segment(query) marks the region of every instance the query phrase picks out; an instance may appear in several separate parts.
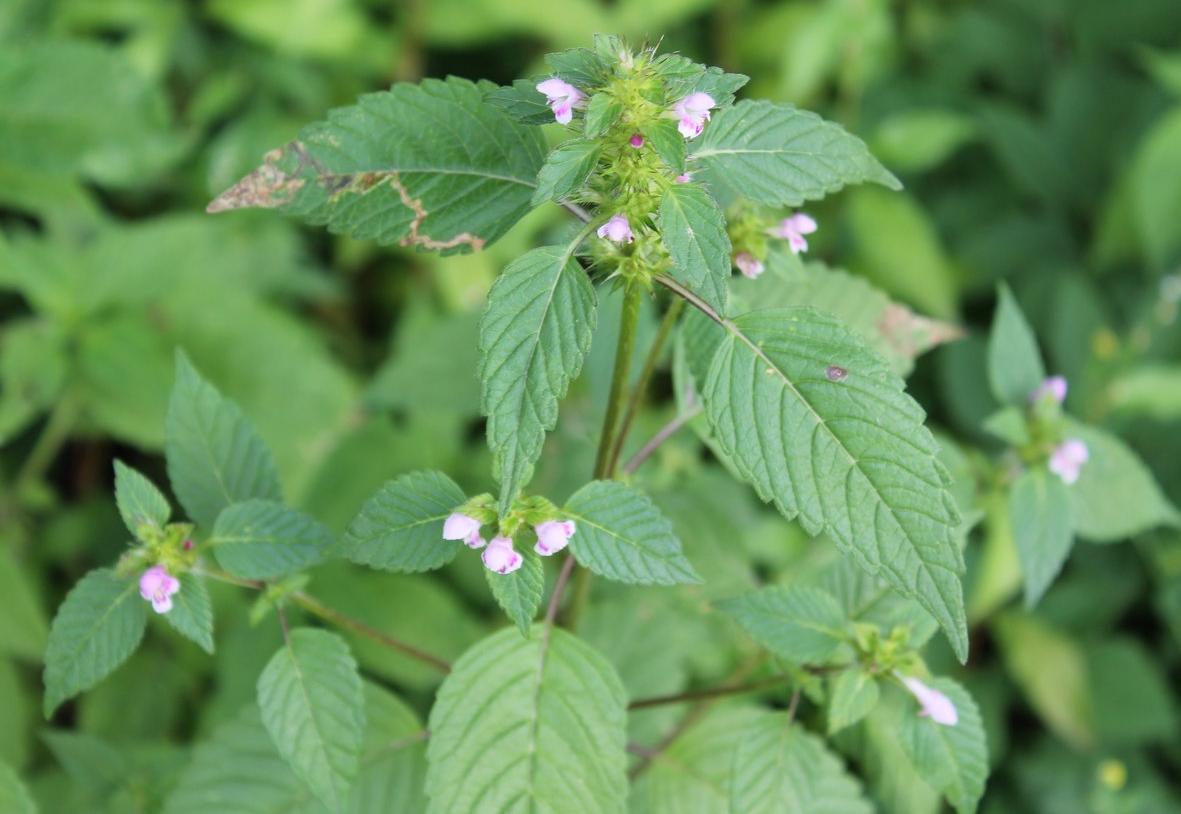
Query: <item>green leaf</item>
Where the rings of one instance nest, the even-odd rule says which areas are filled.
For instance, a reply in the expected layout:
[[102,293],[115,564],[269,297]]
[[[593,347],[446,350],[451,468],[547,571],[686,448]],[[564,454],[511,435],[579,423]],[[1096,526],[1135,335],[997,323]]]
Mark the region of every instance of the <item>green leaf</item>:
[[439,568],[451,561],[462,548],[461,541],[445,541],[442,536],[444,520],[467,499],[462,490],[445,474],[431,471],[408,473],[384,484],[378,492],[365,502],[357,516],[350,524],[342,543],[342,556],[356,563],[391,571],[416,572]]
[[730,810],[734,814],[872,814],[873,808],[863,796],[858,781],[849,774],[840,760],[828,751],[822,740],[806,732],[784,712],[758,717],[738,741],[733,756]]
[[671,170],[678,174],[684,173],[685,167],[687,148],[685,139],[677,129],[677,123],[670,119],[658,119],[657,121],[648,123],[641,126],[640,131],[646,140]]
[[875,154],[901,172],[923,172],[939,165],[976,135],[976,127],[973,119],[967,114],[937,108],[923,109],[919,108],[891,114],[879,124],[871,141]]
[[565,515],[576,522],[577,529],[570,541],[570,548],[578,562],[601,576],[624,583],[669,585],[701,582],[700,578],[682,552],[682,547],[669,522],[647,496],[631,487],[615,481],[593,481],[574,493],[564,508]]
[[708,187],[723,200],[746,198],[773,206],[798,206],[808,200],[820,199],[850,184],[872,182],[900,190],[902,184],[871,156],[864,143],[837,125],[786,104],[763,101],[743,101],[717,113],[690,147],[690,165],[694,172],[701,171]]
[[993,413],[986,418],[983,425],[984,429],[991,434],[1015,447],[1024,446],[1030,442],[1027,411],[1015,405],[1009,405]]
[[181,587],[179,592],[173,595],[173,608],[163,616],[169,624],[182,635],[196,643],[209,654],[214,653],[213,624],[213,612],[210,598],[203,580],[190,572],[179,577]]
[[167,499],[153,483],[139,472],[116,459],[114,463],[115,477],[116,503],[125,524],[130,532],[137,538],[142,538],[142,530],[145,525],[158,531],[168,522],[171,512]]
[[[736,92],[749,81],[749,77],[741,74],[727,73],[720,68],[697,63],[679,53],[665,53],[656,58],[654,65],[665,85],[668,101],[674,102],[694,92],[705,92],[712,96],[720,108],[730,105]],[[649,6],[643,13],[646,22],[651,16],[652,10]]]
[[0,810],[8,814],[37,814],[38,809],[19,777],[12,768],[0,760]]
[[795,663],[823,663],[830,659],[847,639],[845,613],[836,600],[829,594],[816,588],[774,586],[717,603],[718,608],[735,618],[744,629],[762,645],[779,657]]
[[584,92],[603,83],[609,77],[609,68],[598,54],[588,48],[575,48],[557,52],[546,54],[545,61],[556,74],[566,81],[577,86]]
[[880,697],[880,691],[875,678],[859,669],[848,669],[838,675],[832,684],[828,710],[828,734],[832,735],[841,730],[860,721],[876,707]]
[[752,281],[737,277],[732,280],[735,296],[755,308],[790,306],[808,306],[835,317],[863,338],[866,343],[890,362],[893,370],[903,377],[910,372],[917,357],[933,347],[958,339],[963,335],[961,329],[953,324],[925,317],[894,301],[863,278],[818,262],[803,264],[785,251],[772,250],[767,257],[767,271],[760,279]]
[[1030,396],[1046,377],[1045,371],[1035,336],[1008,287],[1002,284],[998,290],[998,303],[988,343],[988,367],[989,379],[993,393],[1003,404],[1021,405],[1028,404]]
[[527,549],[520,552],[522,559],[522,566],[514,572],[501,575],[485,568],[485,575],[497,603],[516,624],[523,635],[528,635],[532,624],[542,600],[545,581],[543,564],[539,556]]
[[977,706],[967,692],[958,684],[946,678],[936,678],[928,684],[948,696],[957,709],[958,721],[953,727],[935,723],[930,718],[917,715],[905,716],[899,738],[903,748],[919,775],[931,786],[942,793],[959,814],[970,814],[975,811],[984,791],[988,770],[988,755],[983,726]]
[[961,660],[966,659],[968,642],[960,580],[963,562],[956,535],[960,515],[948,488],[949,476],[937,458],[938,444],[922,423],[924,413],[885,362],[836,321],[807,308],[759,310],[725,323],[725,337],[715,352],[702,395],[717,443],[764,500],[773,501],[786,518],[798,520],[811,535],[824,531],[865,570],[880,574],[898,591],[917,600],[939,622]]
[[546,102],[545,96],[536,90],[536,82],[528,79],[516,79],[511,86],[499,87],[489,90],[485,98],[488,103],[504,112],[517,122],[528,125],[540,125],[554,121],[554,114]]
[[334,536],[330,530],[310,517],[277,501],[252,499],[229,506],[218,515],[210,542],[215,557],[222,568],[239,577],[264,580],[277,579],[300,571],[320,561],[333,544]]
[[727,309],[727,286],[731,273],[731,248],[723,212],[705,189],[695,184],[675,184],[667,190],[660,207],[660,229],[663,241],[673,261],[672,276],[692,289],[719,312],[724,313]]
[[135,580],[120,579],[111,569],[96,569],[85,576],[67,595],[52,622],[45,657],[44,681],[45,685],[44,712],[47,719],[62,702],[92,687],[123,663],[135,650],[141,641],[146,623],[146,604],[139,596]]
[[272,658],[258,679],[258,700],[263,722],[280,754],[317,797],[333,812],[343,811],[350,786],[358,771],[365,718],[361,679],[347,645],[338,635],[324,631],[306,628],[291,631],[285,644]]
[[204,528],[211,528],[221,511],[231,504],[252,498],[281,500],[281,490],[272,455],[249,420],[235,404],[221,395],[214,387],[202,379],[183,353],[178,351],[176,359],[177,378],[171,394],[166,423],[166,454],[169,476],[174,492],[190,517]]
[[1085,652],[1094,702],[1095,724],[1100,741],[1106,746],[1129,746],[1165,742],[1172,738],[1177,729],[1177,709],[1167,676],[1154,651],[1129,635],[1091,643]]
[[480,347],[481,409],[487,417],[487,438],[494,457],[494,474],[501,483],[500,510],[505,513],[521,487],[527,482],[543,445],[546,432],[556,425],[559,401],[579,372],[590,343],[596,319],[596,296],[585,271],[572,256],[580,238],[567,247],[551,246],[533,249],[509,265],[493,285],[481,324]]
[[592,648],[565,630],[535,626],[529,638],[523,638],[517,630],[505,629],[479,642],[459,659],[441,687],[430,716],[426,791],[431,800],[430,812],[442,813],[474,811],[489,814],[522,810],[622,814],[628,789],[626,770],[626,694],[612,666]]
[[1068,488],[1059,477],[1041,467],[1025,471],[1013,484],[1010,494],[1010,514],[1013,534],[1024,577],[1026,607],[1031,608],[1038,602],[1059,572],[1073,544],[1071,495]]
[[1075,531],[1080,537],[1093,542],[1105,543],[1125,539],[1160,525],[1181,526],[1181,515],[1164,494],[1150,471],[1133,451],[1117,437],[1101,429],[1070,421],[1066,429],[1067,436],[1081,439],[1088,446],[1089,458],[1080,470],[1079,479],[1068,489]]
[[597,163],[601,152],[601,143],[590,139],[576,139],[560,145],[549,154],[539,172],[537,179],[537,187],[532,198],[532,204],[536,205],[549,200],[560,201],[571,196],[583,186]]
[[326,121],[304,127],[298,140],[269,153],[264,164],[214,200],[207,210],[217,212],[247,207],[281,208],[312,223],[327,225],[330,231],[359,239],[449,252],[478,250],[498,239],[529,210],[535,178],[543,160],[541,132],[519,124],[483,98],[491,87],[452,77],[444,81],[429,79],[417,85],[397,83],[389,91],[362,96],[355,106],[333,110]]
[[623,106],[615,97],[607,93],[597,93],[592,96],[587,104],[585,115],[585,134],[588,139],[595,139],[605,134],[615,123],[622,112]]

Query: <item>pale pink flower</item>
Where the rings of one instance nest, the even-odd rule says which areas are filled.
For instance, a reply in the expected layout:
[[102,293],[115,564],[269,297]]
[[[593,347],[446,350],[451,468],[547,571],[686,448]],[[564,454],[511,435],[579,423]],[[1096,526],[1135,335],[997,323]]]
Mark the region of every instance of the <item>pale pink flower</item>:
[[1053,398],[1054,401],[1059,404],[1063,403],[1067,394],[1068,386],[1066,378],[1060,375],[1057,375],[1046,378],[1033,392],[1030,398],[1032,402],[1037,402],[1048,396]]
[[764,271],[765,267],[763,263],[751,253],[743,251],[736,254],[733,259],[734,264],[740,271],[745,276],[750,279],[754,279],[761,275]]
[[617,214],[613,216],[597,230],[598,236],[615,242],[627,243],[631,243],[634,239],[628,220],[625,215]]
[[534,549],[539,555],[549,556],[565,548],[568,544],[569,540],[576,532],[576,524],[571,520],[555,521],[542,522],[534,527],[537,539]]
[[482,560],[485,566],[490,570],[503,575],[513,572],[521,567],[523,560],[522,555],[514,550],[511,538],[498,536],[492,539],[482,554]]
[[155,612],[159,614],[165,614],[171,610],[173,606],[172,596],[180,591],[180,583],[178,579],[169,574],[163,566],[157,565],[146,570],[140,577],[139,586],[141,597],[150,602]]
[[678,130],[685,139],[692,139],[701,134],[705,124],[710,118],[710,109],[716,106],[716,100],[706,92],[695,92],[679,100],[673,107],[673,112],[678,120]]
[[582,92],[572,85],[557,77],[552,77],[537,84],[536,89],[546,96],[547,102],[551,108],[558,123],[569,124],[572,119],[573,108],[581,103],[584,98]]
[[1051,454],[1048,465],[1051,472],[1057,474],[1067,485],[1075,483],[1078,479],[1082,468],[1089,458],[1089,449],[1083,441],[1078,439],[1067,439],[1057,446]]
[[818,227],[816,221],[808,215],[802,212],[798,212],[782,220],[778,226],[769,232],[772,236],[787,240],[793,253],[798,254],[808,249],[808,244],[804,236],[815,232]]
[[638,149],[644,146],[645,141],[643,135],[639,133],[631,135],[629,142],[632,147]]
[[918,701],[921,708],[918,714],[922,717],[930,717],[933,722],[947,726],[955,726],[958,722],[958,714],[954,704],[944,693],[928,686],[918,678],[898,676],[906,688]]
[[683,173],[676,176],[675,181],[679,184],[689,183],[692,179],[691,173]]
[[486,544],[480,534],[481,523],[478,519],[459,512],[453,512],[445,521],[443,533],[443,540],[461,540],[469,547],[475,549],[481,548]]

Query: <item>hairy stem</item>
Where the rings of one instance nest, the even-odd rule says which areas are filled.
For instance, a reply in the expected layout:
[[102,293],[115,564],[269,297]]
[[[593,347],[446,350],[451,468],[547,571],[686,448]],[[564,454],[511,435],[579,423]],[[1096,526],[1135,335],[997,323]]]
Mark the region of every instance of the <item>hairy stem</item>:
[[596,479],[611,478],[611,455],[616,427],[623,404],[623,399],[634,350],[643,291],[639,285],[628,283],[625,289],[612,381],[593,474]]
[[[334,608],[299,590],[289,595],[291,600],[307,612],[341,628],[361,635],[383,646],[429,666],[445,674],[450,672],[450,664],[444,660],[410,645]],[[224,583],[257,590],[265,590],[268,584],[262,581],[241,578],[221,571],[205,568],[193,569],[199,574]],[[286,618],[280,610],[280,620],[286,630]]]
[[712,307],[693,292],[683,286],[675,280],[665,275],[657,275],[654,280],[669,289],[698,309],[715,322],[725,327],[730,322],[715,311]]
[[635,418],[669,337],[683,308],[684,300],[676,299],[668,309],[662,321],[656,337],[649,350],[640,376],[632,390],[618,431],[613,442],[608,461],[608,471],[614,472],[631,425]]
[[754,692],[772,687],[785,685],[788,680],[786,676],[780,675],[760,680],[741,684],[732,684],[673,694],[639,699],[631,702],[628,706],[629,710],[634,710],[733,695]]

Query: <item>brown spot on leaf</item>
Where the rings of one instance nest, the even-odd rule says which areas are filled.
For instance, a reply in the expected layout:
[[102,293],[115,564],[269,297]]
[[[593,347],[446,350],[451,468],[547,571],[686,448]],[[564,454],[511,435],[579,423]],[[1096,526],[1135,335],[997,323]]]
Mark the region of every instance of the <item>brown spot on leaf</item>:
[[[271,151],[266,154],[262,165],[215,198],[205,210],[212,214],[244,208],[277,208],[290,202],[305,183],[297,174],[310,162],[310,158],[299,142],[292,142],[285,146]],[[277,165],[289,150],[301,158],[296,174],[288,174]]]
[[830,381],[837,382],[842,381],[847,377],[848,373],[847,369],[836,365],[829,365],[826,370],[826,376]]
[[918,315],[905,306],[894,303],[887,306],[877,324],[877,328],[886,341],[902,356],[912,359],[927,350],[938,345],[961,338],[964,334],[963,330],[957,325],[932,319]]
[[466,244],[470,245],[473,251],[479,251],[485,246],[485,240],[467,232],[463,232],[445,240],[439,240],[421,232],[421,227],[429,213],[423,205],[421,200],[412,197],[401,181],[399,172],[390,173],[389,181],[398,192],[403,204],[413,211],[413,218],[409,226],[409,233],[398,242],[402,246],[421,246],[428,249],[438,250],[452,248]]

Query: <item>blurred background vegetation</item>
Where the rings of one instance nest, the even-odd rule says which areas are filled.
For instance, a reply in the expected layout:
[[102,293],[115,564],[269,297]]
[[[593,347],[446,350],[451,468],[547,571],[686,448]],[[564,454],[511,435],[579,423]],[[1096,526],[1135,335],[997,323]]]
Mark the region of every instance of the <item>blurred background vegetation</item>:
[[[306,123],[391,82],[452,74],[504,83],[540,72],[545,51],[587,44],[594,31],[615,32],[753,77],[743,95],[789,101],[844,123],[907,185],[904,193],[855,188],[809,210],[821,223],[811,254],[861,275],[919,312],[963,324],[969,335],[920,359],[909,383],[963,467],[995,450],[979,425],[994,408],[984,372],[984,339],[999,280],[1008,280],[1036,328],[1052,369],[1070,377],[1069,410],[1117,431],[1144,456],[1174,502],[1181,501],[1181,14],[1177,0],[401,0],[2,0],[0,29],[0,758],[27,777],[44,811],[156,811],[194,742],[252,697],[255,677],[278,642],[278,626],[248,624],[249,596],[218,585],[218,653],[212,660],[159,624],[131,663],[47,723],[41,720],[39,667],[49,617],[67,588],[90,567],[114,560],[127,542],[111,497],[111,458],[120,457],[164,483],[161,450],[175,345],[250,415],[275,453],[290,500],[340,530],[384,479],[420,467],[452,472],[471,493],[491,486],[478,409],[475,338],[482,298],[503,264],[563,225],[563,211],[544,206],[484,253],[443,259],[336,238],[263,211],[208,217],[203,206]],[[1001,503],[981,484],[974,503],[989,520],[971,534],[967,583],[973,654],[959,673],[940,639],[928,645],[929,662],[962,678],[984,710],[993,767],[986,812],[1181,811],[1177,689],[1181,668],[1181,536],[1163,531],[1110,547],[1082,543],[1036,612],[1024,612]],[[645,485],[673,518],[706,585],[670,599],[602,587],[582,632],[615,660],[635,696],[719,681],[752,646],[711,615],[648,643],[641,624],[831,558],[831,545],[811,543],[702,456],[692,434],[683,435],[644,470]],[[475,558],[462,558],[434,576],[394,576],[329,565],[313,574],[313,594],[448,659],[500,623]],[[609,372],[615,308],[606,307],[591,356],[547,448],[534,488],[559,501],[587,477]],[[417,664],[353,640],[361,665],[424,712],[438,678]],[[883,811],[934,811],[932,799],[891,788],[891,766],[862,768]],[[670,418],[671,385],[663,378],[635,441]],[[634,725],[650,735],[669,725],[666,708]]]

